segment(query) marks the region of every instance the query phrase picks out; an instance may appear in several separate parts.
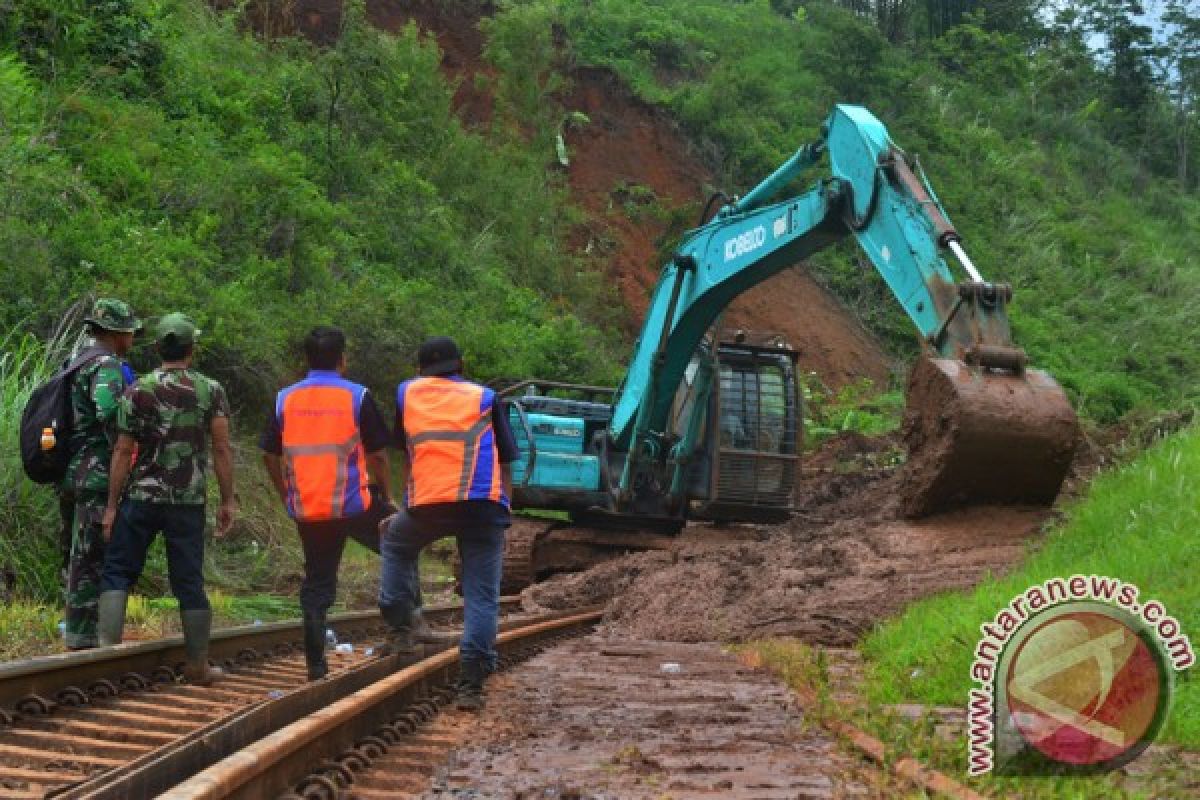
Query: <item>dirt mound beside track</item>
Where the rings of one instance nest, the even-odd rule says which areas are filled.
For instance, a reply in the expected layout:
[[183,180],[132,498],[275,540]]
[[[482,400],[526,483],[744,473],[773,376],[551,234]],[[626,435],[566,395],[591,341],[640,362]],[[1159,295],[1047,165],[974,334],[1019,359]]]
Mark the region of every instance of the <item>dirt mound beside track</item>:
[[612,602],[605,623],[611,633],[641,638],[688,642],[749,639],[772,635],[795,635],[814,643],[843,646],[853,644],[878,621],[897,612],[913,600],[934,593],[973,586],[987,574],[1002,572],[1018,561],[1050,515],[1046,509],[974,507],[915,521],[899,518],[894,473],[880,470],[845,473],[826,471],[809,474],[800,489],[806,511],[783,526],[690,526],[672,550],[633,554],[600,565],[586,572],[556,577],[527,589],[522,599],[528,607],[567,608],[584,603]]

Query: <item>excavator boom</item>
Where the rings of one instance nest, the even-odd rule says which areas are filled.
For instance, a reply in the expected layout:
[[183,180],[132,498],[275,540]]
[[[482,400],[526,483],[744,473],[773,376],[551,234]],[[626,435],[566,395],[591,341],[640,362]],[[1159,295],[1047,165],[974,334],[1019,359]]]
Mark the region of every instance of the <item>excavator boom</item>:
[[[917,514],[980,498],[990,502],[1047,502],[1055,497],[1073,453],[1078,426],[1064,394],[1050,376],[1026,368],[1025,355],[1012,342],[1006,307],[1012,296],[1011,286],[986,281],[964,251],[958,234],[918,166],[892,142],[885,127],[865,108],[839,104],[823,126],[821,139],[798,150],[785,164],[741,199],[722,208],[711,222],[688,233],[663,271],[613,411],[609,437],[616,449],[627,452],[617,492],[618,507],[633,504],[642,486],[658,492],[664,481],[652,478],[669,460],[679,470],[688,462],[687,446],[665,440],[675,392],[693,355],[719,314],[741,293],[833,243],[852,235],[919,331],[932,364],[915,371],[905,427],[911,448],[925,448],[909,460],[930,474],[912,477],[910,511]],[[827,154],[832,173],[798,196],[771,203],[793,180]],[[968,278],[957,282],[941,254],[953,253]]]

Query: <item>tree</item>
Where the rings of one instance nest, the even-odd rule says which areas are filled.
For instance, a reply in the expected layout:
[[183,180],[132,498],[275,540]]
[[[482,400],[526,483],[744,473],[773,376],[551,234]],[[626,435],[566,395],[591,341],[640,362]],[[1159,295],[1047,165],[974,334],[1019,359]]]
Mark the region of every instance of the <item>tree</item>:
[[1031,39],[1041,29],[1037,17],[1040,5],[1029,0],[925,0],[924,14],[929,38],[935,39],[964,22],[968,15],[978,15],[982,20],[981,27],[986,31],[1005,34],[1014,34],[1025,40]]
[[1111,106],[1111,133],[1118,142],[1137,148],[1144,146],[1148,115],[1155,97],[1153,62],[1157,52],[1152,30],[1141,21],[1146,12],[1140,0],[1092,0],[1084,5],[1085,19],[1089,29],[1104,38],[1103,54],[1107,79],[1106,93]]
[[1191,145],[1193,130],[1197,126],[1198,102],[1200,98],[1200,4],[1194,0],[1168,0],[1162,19],[1165,25],[1166,41],[1161,62],[1161,80],[1167,88],[1174,114],[1176,178],[1184,190],[1189,189],[1190,173],[1190,162],[1193,157]]

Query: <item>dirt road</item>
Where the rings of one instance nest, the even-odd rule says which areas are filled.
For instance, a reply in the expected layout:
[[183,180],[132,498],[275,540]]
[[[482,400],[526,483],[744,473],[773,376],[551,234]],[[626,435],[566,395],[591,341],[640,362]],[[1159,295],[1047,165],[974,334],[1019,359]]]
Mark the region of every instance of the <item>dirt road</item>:
[[610,633],[642,638],[687,642],[746,640],[771,635],[794,635],[820,645],[852,645],[876,622],[898,611],[914,599],[936,592],[973,586],[988,572],[1002,572],[1018,561],[1052,513],[1044,509],[975,507],[917,520],[905,520],[898,514],[893,472],[883,470],[845,474],[822,472],[808,474],[801,489],[803,513],[785,526],[690,526],[671,550],[639,553],[615,559],[578,574],[558,576],[529,588],[522,597],[526,607],[556,609],[612,600],[606,624]]

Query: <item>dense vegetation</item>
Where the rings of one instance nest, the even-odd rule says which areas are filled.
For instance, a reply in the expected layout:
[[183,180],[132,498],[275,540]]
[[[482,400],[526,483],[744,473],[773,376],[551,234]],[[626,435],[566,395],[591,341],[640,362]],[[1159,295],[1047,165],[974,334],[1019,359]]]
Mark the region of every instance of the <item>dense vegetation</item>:
[[[745,190],[815,135],[834,102],[864,103],[886,123],[899,146],[919,156],[974,259],[989,277],[1011,281],[1017,290],[1013,313],[1018,340],[1069,389],[1085,417],[1108,423],[1137,407],[1174,407],[1195,399],[1200,373],[1200,342],[1186,334],[1197,317],[1200,277],[1193,258],[1200,245],[1199,157],[1189,143],[1200,128],[1195,100],[1200,89],[1200,17],[1185,3],[1168,3],[1176,21],[1158,40],[1138,21],[1136,3],[1064,3],[1061,17],[1049,20],[1030,2],[798,2],[794,0],[665,0],[637,3],[614,0],[528,0],[505,4],[490,29],[547,37],[554,26],[567,32],[565,63],[610,65],[646,98],[669,108],[722,171],[726,191]],[[912,349],[911,327],[852,247],[814,258],[817,269],[894,348]]]
[[296,37],[265,44],[239,30],[236,14],[215,15],[199,2],[39,0],[18,4],[0,19],[0,257],[7,278],[0,288],[0,325],[46,331],[78,297],[105,292],[128,298],[145,315],[181,308],[195,314],[205,332],[203,364],[227,382],[240,402],[260,401],[299,366],[294,343],[314,321],[337,321],[349,331],[357,372],[382,389],[408,373],[416,343],[433,332],[453,332],[463,340],[477,375],[540,375],[608,380],[612,373],[602,292],[562,244],[569,213],[562,194],[520,137],[483,137],[464,130],[450,109],[451,90],[439,71],[439,52],[411,28],[399,37],[384,36],[367,26],[360,7],[350,3],[339,45],[323,51]]

